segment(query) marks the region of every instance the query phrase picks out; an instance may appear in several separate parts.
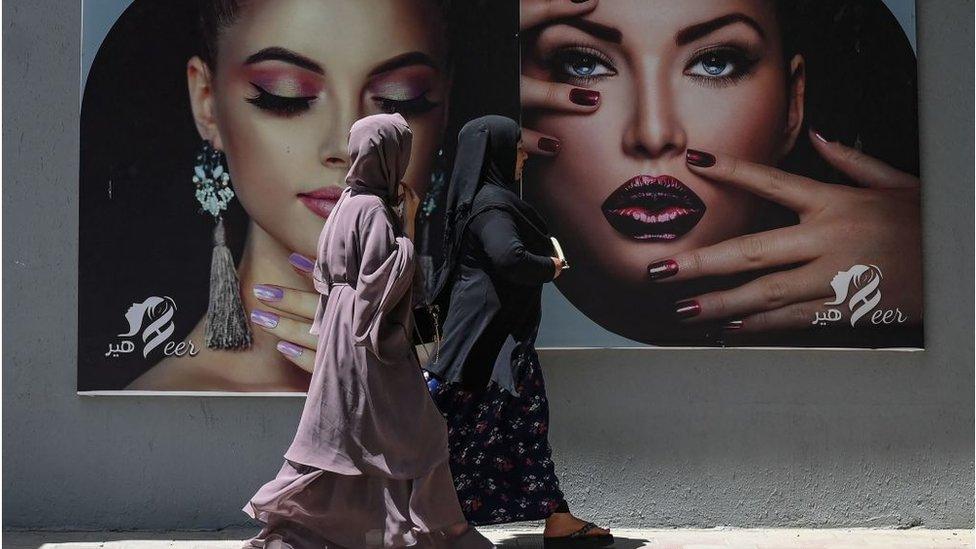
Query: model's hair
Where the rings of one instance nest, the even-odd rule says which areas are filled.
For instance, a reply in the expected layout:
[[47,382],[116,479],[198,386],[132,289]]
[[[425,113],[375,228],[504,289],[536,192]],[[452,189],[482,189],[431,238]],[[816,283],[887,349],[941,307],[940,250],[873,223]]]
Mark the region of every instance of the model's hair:
[[[234,23],[248,0],[197,0],[199,17],[198,27],[199,37],[199,55],[208,66],[212,69],[216,67],[219,35],[223,30]],[[454,33],[458,26],[449,23],[459,16],[454,0],[437,0],[436,3],[445,19],[449,24],[448,32],[449,52],[453,52],[454,48],[450,45],[459,37]]]
[[[917,75],[915,53],[900,24],[881,0],[776,0],[776,11],[781,33],[786,64],[796,54],[802,55],[805,61],[806,79],[804,119],[806,127],[813,127],[828,137],[858,148],[903,170],[918,174]],[[819,157],[808,147],[801,146],[805,140],[800,138],[797,149],[786,162],[803,171],[802,166],[816,164]],[[839,179],[838,174],[814,173],[807,175]]]
[[[826,182],[852,184],[848,177],[831,166],[816,151],[806,137],[806,128],[813,128],[830,139],[854,147],[899,169],[917,175],[919,171],[916,66],[915,54],[900,25],[882,0],[775,0],[776,19],[779,26],[788,86],[790,82],[789,63],[796,54],[803,56],[806,76],[803,127],[793,148],[778,165],[781,169]],[[760,230],[796,223],[798,219],[793,211],[775,204],[768,204],[754,229]]]
[[199,55],[208,66],[212,69],[216,67],[217,51],[217,43],[221,31],[232,24],[236,19],[245,0],[198,0],[198,8],[199,18],[198,27],[200,39],[200,48]]

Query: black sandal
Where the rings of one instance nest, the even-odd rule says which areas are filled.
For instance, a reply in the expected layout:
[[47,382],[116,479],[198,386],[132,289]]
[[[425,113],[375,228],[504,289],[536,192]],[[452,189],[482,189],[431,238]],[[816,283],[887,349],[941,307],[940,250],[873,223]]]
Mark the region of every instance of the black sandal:
[[543,549],[549,549],[594,547],[604,547],[615,543],[612,534],[590,535],[586,534],[598,526],[593,523],[588,521],[583,527],[567,536],[549,537],[543,537]]

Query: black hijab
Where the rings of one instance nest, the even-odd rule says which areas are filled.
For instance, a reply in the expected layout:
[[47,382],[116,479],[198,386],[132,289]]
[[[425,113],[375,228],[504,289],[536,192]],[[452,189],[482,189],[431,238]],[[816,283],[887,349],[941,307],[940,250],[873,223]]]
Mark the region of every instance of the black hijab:
[[443,261],[435,276],[430,302],[444,303],[459,259],[464,236],[469,220],[483,211],[494,208],[503,209],[524,222],[524,226],[548,238],[548,232],[543,219],[532,207],[519,196],[515,173],[516,157],[521,130],[519,124],[510,118],[496,115],[488,115],[469,122],[460,130],[454,168],[447,193],[443,244],[444,248]]

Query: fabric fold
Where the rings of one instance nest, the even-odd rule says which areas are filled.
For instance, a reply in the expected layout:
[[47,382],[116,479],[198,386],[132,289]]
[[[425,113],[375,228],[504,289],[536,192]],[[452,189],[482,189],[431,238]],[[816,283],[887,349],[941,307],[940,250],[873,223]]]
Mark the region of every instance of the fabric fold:
[[322,321],[327,303],[330,288],[328,282],[324,279],[321,264],[317,261],[313,270],[313,285],[316,291],[320,294],[318,300],[315,313],[314,313],[312,326],[309,331],[312,334],[316,335],[320,334]]
[[285,542],[296,548],[428,547],[422,541],[443,528],[464,521],[449,474],[446,426],[431,398],[406,330],[412,321],[410,289],[414,279],[414,250],[391,213],[390,201],[407,168],[410,133],[401,115],[373,115],[354,123],[348,148],[351,164],[347,188],[325,222],[318,244],[312,282],[320,295],[312,331],[318,334],[314,366],[299,426],[278,476],[260,489],[244,510],[266,526],[251,546],[269,549]]
[[313,283],[320,296],[311,331],[317,334],[315,364],[299,429],[285,456],[290,461],[344,475],[368,475],[372,477],[403,480],[419,478],[445,458],[447,450],[446,426],[429,397],[410,335],[413,327],[412,288],[416,278],[414,247],[395,220],[388,199],[406,170],[405,149],[388,146],[387,140],[407,140],[409,135],[402,117],[376,115],[357,122],[350,133],[349,155],[354,160],[348,180],[376,192],[360,192],[352,186],[344,190],[320,233],[312,275]]
[[410,348],[408,327],[403,320],[409,321],[411,315],[395,314],[402,308],[412,309],[411,301],[404,298],[413,285],[415,264],[413,243],[405,236],[395,236],[382,208],[378,208],[366,215],[362,231],[366,236],[358,279],[356,284],[353,329],[355,345],[365,347],[384,363],[404,358],[399,352]]

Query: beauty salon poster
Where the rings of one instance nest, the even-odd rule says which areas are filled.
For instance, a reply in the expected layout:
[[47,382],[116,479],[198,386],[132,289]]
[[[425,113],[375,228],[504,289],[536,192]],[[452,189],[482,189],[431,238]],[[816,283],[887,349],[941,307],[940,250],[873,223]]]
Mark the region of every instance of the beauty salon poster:
[[[208,350],[205,333],[215,222],[212,210],[222,213],[227,247],[235,260],[245,311],[274,311],[262,282],[313,293],[310,277],[290,260],[292,252],[313,258],[318,235],[342,185],[348,166],[343,163],[349,128],[356,119],[380,112],[400,112],[414,131],[408,181],[437,195],[447,181],[458,130],[468,120],[493,112],[518,119],[518,5],[516,1],[368,0],[84,0],[83,9],[81,91],[79,333],[78,390],[83,392],[126,390],[169,391],[304,392],[310,375],[289,362],[263,328],[252,323],[253,343],[247,350]],[[306,338],[309,318],[283,315],[258,319]],[[205,138],[225,153],[222,159],[200,158]],[[222,182],[225,176],[234,195],[228,201],[220,186],[208,190],[207,180]]]
[[[247,311],[261,308],[261,282],[311,290],[290,254],[309,256],[345,170],[329,160],[342,151],[351,122],[372,112],[401,111],[415,132],[409,178],[426,183],[430,234],[438,235],[437,214],[458,131],[465,121],[490,112],[522,120],[524,135],[558,139],[559,155],[530,157],[523,180],[523,194],[547,219],[572,267],[545,288],[539,348],[646,347],[762,347],[921,348],[923,344],[914,11],[913,0],[798,2],[605,0],[593,12],[570,20],[520,22],[518,1],[376,0],[287,0],[239,2],[210,0],[84,0],[83,7],[81,87],[79,334],[78,391],[137,391],[304,392],[309,376],[281,357],[273,342],[257,339],[247,351],[208,350],[203,332],[208,303],[216,208],[220,211]],[[598,105],[588,113],[558,112],[524,104],[526,79],[600,93]],[[730,158],[786,173],[798,196],[765,196],[746,182],[719,181],[707,170],[722,169]],[[235,195],[200,194],[197,181],[204,139],[220,139],[221,169]],[[824,159],[812,129],[833,145],[853,148],[865,156],[844,171]],[[688,167],[688,150],[702,151],[722,161],[708,169]],[[899,176],[870,176],[877,160]],[[285,317],[266,321],[294,327],[306,319]],[[221,180],[211,165],[204,165],[205,179]]]
[[523,107],[523,139],[530,129],[561,144],[558,155],[531,159],[523,181],[523,195],[543,213],[572,267],[545,289],[543,319],[537,344],[541,348],[666,346],[725,347],[919,348],[923,346],[922,274],[914,4],[911,0],[756,2],[731,1],[667,2],[617,0],[602,3],[583,17],[543,22],[520,33],[523,105],[548,85],[573,87],[586,104],[575,111]]

